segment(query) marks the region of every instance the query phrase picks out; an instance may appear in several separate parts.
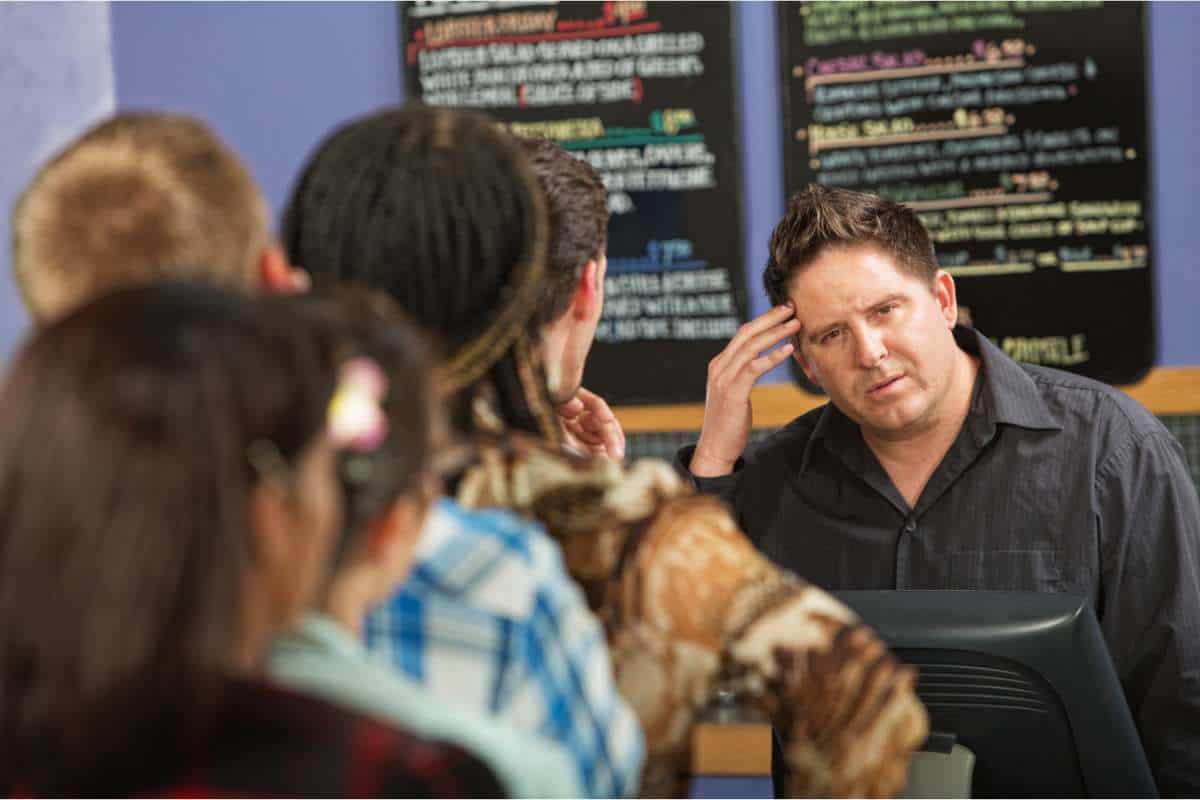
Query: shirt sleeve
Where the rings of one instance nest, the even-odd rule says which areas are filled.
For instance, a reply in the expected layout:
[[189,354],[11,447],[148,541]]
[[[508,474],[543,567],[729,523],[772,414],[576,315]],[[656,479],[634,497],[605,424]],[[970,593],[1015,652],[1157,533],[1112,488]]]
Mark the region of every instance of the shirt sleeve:
[[1200,794],[1200,504],[1179,443],[1165,430],[1132,438],[1108,457],[1097,472],[1096,498],[1102,565],[1101,624],[1162,796]]
[[581,788],[587,797],[624,797],[637,793],[646,747],[637,717],[617,690],[603,628],[588,607],[583,593],[566,572],[558,545],[543,534],[530,540],[531,555],[539,586],[534,606],[518,645],[527,650],[525,683],[514,692],[508,715],[519,717],[526,711],[520,705],[534,705],[544,716],[536,732],[560,744],[577,764]]
[[677,472],[699,492],[718,497],[735,507],[741,475],[746,463],[744,458],[739,458],[730,474],[716,477],[707,477],[697,476],[690,472],[690,465],[696,445],[692,444],[680,448],[675,457],[674,466]]

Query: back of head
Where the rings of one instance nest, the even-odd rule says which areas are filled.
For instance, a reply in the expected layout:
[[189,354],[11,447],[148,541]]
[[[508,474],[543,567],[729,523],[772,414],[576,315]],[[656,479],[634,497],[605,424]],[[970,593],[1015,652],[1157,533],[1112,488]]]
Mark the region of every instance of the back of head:
[[541,193],[520,148],[487,117],[476,112],[411,105],[352,121],[333,132],[309,159],[294,190],[283,223],[283,241],[291,261],[308,269],[318,290],[349,284],[383,290],[440,342],[444,352],[443,385],[452,397],[451,419],[461,428],[470,428],[470,400],[483,383],[497,392],[501,413],[511,425],[554,436],[557,430],[544,382],[532,355],[538,331],[535,317],[545,271],[546,223]]
[[[431,346],[424,335],[386,294],[356,289],[341,289],[336,291],[291,296],[273,301],[288,307],[292,313],[329,329],[339,342],[337,351],[341,377],[332,407],[331,422],[336,426],[344,420],[349,431],[362,436],[368,446],[339,448],[338,475],[343,494],[343,533],[338,545],[339,558],[349,552],[372,521],[402,495],[422,488],[422,481],[432,470],[435,443],[439,432]],[[365,366],[369,370],[379,369],[378,387],[366,386],[363,375],[355,372]]]
[[606,191],[601,177],[592,166],[546,138],[523,138],[519,142],[533,169],[546,200],[549,223],[549,244],[543,296],[538,308],[537,319],[542,324],[552,322],[566,311],[583,269],[589,260],[598,259],[605,254],[609,216]]
[[267,441],[291,464],[323,429],[334,382],[330,348],[313,327],[217,289],[162,284],[110,294],[39,330],[18,355],[0,393],[6,412],[0,430],[0,663],[0,785],[53,794],[88,785],[116,785],[152,765],[140,763],[147,747],[167,748],[203,721],[237,646],[248,569],[255,557],[249,530],[249,499],[257,478],[248,455],[254,443]]
[[208,127],[193,118],[167,113],[122,113],[91,128],[41,168],[14,207],[12,223],[12,263],[27,306],[36,320],[45,322],[104,292],[160,279],[202,280],[234,289],[249,289],[256,259],[267,244],[269,231],[265,201],[247,168]]
[[932,285],[938,267],[932,243],[920,219],[911,209],[875,195],[813,184],[790,199],[787,211],[772,233],[767,264],[763,276],[765,291],[773,304],[780,305],[788,301],[787,288],[792,276],[828,249],[861,246],[873,247],[892,257],[901,271]]

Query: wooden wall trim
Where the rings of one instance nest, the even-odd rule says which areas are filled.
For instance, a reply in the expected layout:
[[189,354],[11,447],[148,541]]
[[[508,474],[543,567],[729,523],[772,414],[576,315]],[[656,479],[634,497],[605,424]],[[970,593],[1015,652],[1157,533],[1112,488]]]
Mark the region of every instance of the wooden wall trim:
[[[1200,415],[1200,367],[1160,367],[1152,370],[1145,379],[1136,385],[1119,387],[1153,413],[1157,415]],[[826,398],[804,392],[792,384],[773,384],[754,388],[752,395],[754,426],[772,428],[782,426],[801,414],[826,402]],[[627,433],[643,433],[700,430],[703,419],[703,404],[615,407],[614,411]]]

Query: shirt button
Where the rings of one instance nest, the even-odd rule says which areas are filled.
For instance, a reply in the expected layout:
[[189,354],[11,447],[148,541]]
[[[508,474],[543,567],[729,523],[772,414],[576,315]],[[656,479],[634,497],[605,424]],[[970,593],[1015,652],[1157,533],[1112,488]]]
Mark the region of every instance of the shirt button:
[[904,527],[904,531],[908,533],[913,533],[916,529],[917,525],[915,519],[910,519],[905,522]]

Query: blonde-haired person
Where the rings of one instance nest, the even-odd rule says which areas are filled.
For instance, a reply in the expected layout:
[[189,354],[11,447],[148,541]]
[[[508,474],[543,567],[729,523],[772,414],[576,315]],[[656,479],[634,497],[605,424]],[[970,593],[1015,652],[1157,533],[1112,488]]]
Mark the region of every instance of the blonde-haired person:
[[26,306],[39,326],[102,293],[164,279],[201,281],[234,290],[298,291],[308,287],[307,274],[290,266],[271,236],[267,203],[249,170],[206,124],[186,115],[156,111],[124,112],[94,125],[41,166],[12,210],[12,268]]

